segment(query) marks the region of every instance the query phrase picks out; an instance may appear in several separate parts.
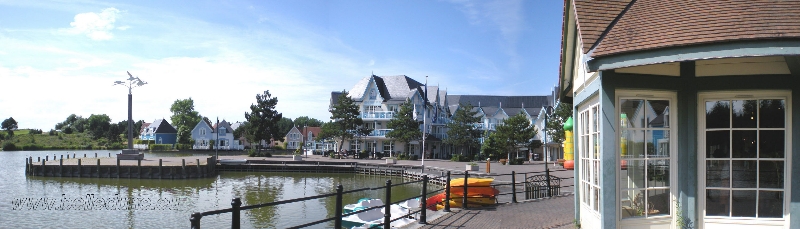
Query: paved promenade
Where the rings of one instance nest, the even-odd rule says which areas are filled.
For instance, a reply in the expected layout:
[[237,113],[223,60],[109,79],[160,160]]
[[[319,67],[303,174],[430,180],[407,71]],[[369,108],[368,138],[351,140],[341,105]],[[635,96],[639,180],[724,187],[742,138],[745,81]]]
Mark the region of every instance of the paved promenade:
[[561,229],[576,228],[574,224],[574,208],[573,195],[566,195],[557,197],[541,199],[517,203],[502,204],[492,207],[464,210],[456,208],[450,213],[443,213],[426,225],[413,224],[405,228],[443,229],[458,228],[478,228],[482,229],[497,228],[523,228],[527,229],[542,228],[556,228]]

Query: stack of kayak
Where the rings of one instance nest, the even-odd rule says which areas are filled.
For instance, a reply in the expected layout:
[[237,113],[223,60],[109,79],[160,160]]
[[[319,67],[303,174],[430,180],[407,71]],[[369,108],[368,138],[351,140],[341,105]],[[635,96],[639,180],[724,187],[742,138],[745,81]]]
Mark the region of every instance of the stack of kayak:
[[[369,210],[345,217],[342,218],[342,226],[346,228],[379,228],[383,225],[385,208],[381,206],[381,208]],[[418,208],[420,201],[417,199],[412,199],[398,204],[390,205],[391,219],[396,221],[391,222],[391,227],[401,227],[415,221],[411,218],[402,218],[400,217],[407,215],[412,208]],[[348,204],[343,207],[343,214],[346,214],[367,209],[370,208],[384,205],[383,201],[379,199],[362,198],[355,204]]]
[[[494,179],[492,178],[468,178],[466,190],[467,190],[466,197],[468,205],[475,206],[491,205],[496,203],[496,197],[499,193],[499,190],[490,186]],[[450,180],[450,207],[459,208],[462,206],[464,198],[464,178]],[[440,210],[444,208],[444,200],[446,196],[446,193],[442,192],[427,199],[428,210]]]

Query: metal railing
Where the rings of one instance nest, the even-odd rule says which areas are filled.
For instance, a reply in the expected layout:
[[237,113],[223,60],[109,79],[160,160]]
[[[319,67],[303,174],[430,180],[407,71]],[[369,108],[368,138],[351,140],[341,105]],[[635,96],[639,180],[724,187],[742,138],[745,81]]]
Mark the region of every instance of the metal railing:
[[[335,193],[324,194],[320,195],[266,203],[247,206],[241,206],[241,202],[240,198],[234,198],[231,202],[231,208],[202,212],[195,212],[190,216],[191,228],[196,229],[200,228],[202,217],[212,215],[227,213],[232,213],[231,224],[231,228],[237,229],[240,228],[240,216],[242,210],[246,210],[292,203],[336,196],[335,209],[335,213],[333,217],[294,226],[288,228],[302,228],[332,221],[334,222],[334,228],[342,228],[342,218],[371,210],[384,208],[384,217],[383,224],[384,228],[391,228],[391,222],[420,213],[417,221],[421,224],[427,224],[427,207],[433,206],[426,203],[429,194],[444,190],[450,187],[429,191],[426,189],[430,179],[427,175],[423,175],[423,179],[393,185],[391,179],[386,181],[386,186],[371,188],[366,188],[344,191],[341,184],[337,185]],[[386,189],[385,196],[385,204],[352,212],[345,214],[342,213],[343,207],[343,195],[352,193],[377,190]],[[406,185],[414,184],[417,183],[422,183],[422,188],[421,195],[417,195],[410,198],[392,202],[391,195],[391,188]],[[391,205],[401,203],[415,198],[420,198],[420,208],[417,210],[410,210],[409,213],[392,219],[390,208]],[[449,212],[449,202],[446,207]],[[449,173],[446,180],[450,180]],[[442,178],[442,176],[433,178],[435,179]],[[449,194],[446,199],[449,200]]]
[[370,133],[368,136],[377,136],[379,137],[384,136],[394,129],[376,129],[371,132]]
[[[418,214],[418,224],[427,224],[427,209],[436,205],[436,203],[427,203],[428,196],[444,190],[445,198],[442,202],[444,212],[450,212],[451,188],[451,172],[447,171],[446,175],[430,178],[426,173],[421,180],[412,181],[393,185],[391,179],[387,180],[385,186],[344,191],[341,184],[337,185],[335,193],[326,194],[247,206],[243,206],[239,197],[231,200],[231,208],[202,212],[194,212],[190,218],[191,228],[196,229],[200,228],[202,217],[226,213],[232,213],[231,228],[240,229],[240,216],[242,210],[246,210],[292,203],[336,196],[334,217],[327,218],[290,227],[288,228],[300,228],[312,226],[332,221],[334,222],[334,228],[342,228],[342,218],[368,211],[383,208],[384,212],[383,228],[391,228],[391,222]],[[343,214],[343,194],[376,190],[385,189],[385,204]],[[513,171],[509,174],[498,174],[484,175],[483,177],[511,176],[511,183],[489,185],[493,187],[511,186],[511,192],[500,193],[495,196],[511,195],[511,202],[517,203],[517,184],[527,187],[534,182],[542,183],[536,179],[528,179],[528,174],[536,174],[545,172],[517,173]],[[392,188],[421,182],[422,186],[421,194],[404,199],[392,202],[391,195]],[[397,204],[416,198],[420,198],[420,207],[415,210],[411,210],[406,214],[392,219],[390,205]],[[484,198],[482,197],[470,197],[468,193],[469,187],[468,182],[470,175],[469,170],[463,173],[454,175],[463,175],[464,179],[461,208],[468,209],[470,204],[478,204],[468,200],[471,198]],[[427,186],[431,179],[439,179],[445,178],[443,188],[428,191]],[[561,186],[559,181],[556,186],[548,184],[546,193],[548,197],[559,194],[557,192],[561,188],[574,186],[575,185]],[[530,193],[534,191],[526,188],[523,192],[528,199],[534,195]],[[520,175],[526,176],[523,182],[517,182],[516,177]],[[552,172],[569,170],[549,170]],[[553,181],[563,179],[556,177]]]
[[362,112],[361,114],[361,118],[364,119],[392,119],[396,113],[397,112],[389,111],[376,111],[374,112]]

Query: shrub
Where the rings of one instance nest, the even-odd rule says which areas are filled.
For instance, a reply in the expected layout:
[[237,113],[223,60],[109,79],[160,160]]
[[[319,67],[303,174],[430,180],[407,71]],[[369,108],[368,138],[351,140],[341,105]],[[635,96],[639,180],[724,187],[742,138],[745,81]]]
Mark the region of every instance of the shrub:
[[375,152],[377,153],[375,154],[377,159],[382,159],[384,157],[383,153],[379,152]]
[[57,131],[53,129],[52,129],[47,133],[51,136],[53,136],[57,135]]
[[18,150],[15,144],[11,142],[6,142],[2,145],[3,151],[16,151]]
[[162,150],[170,150],[173,148],[172,145],[173,144],[150,144],[149,146],[149,150],[157,150],[155,151]]
[[511,159],[509,162],[510,165],[522,165],[525,161],[525,159],[521,158],[513,158],[515,159]]
[[418,160],[418,157],[420,156],[416,155],[411,155],[410,160]]
[[108,149],[123,149],[127,147],[127,145],[123,145],[122,143],[113,143],[108,146]]
[[359,152],[359,158],[360,158],[364,159],[369,158],[369,153],[367,152],[363,152],[363,150],[360,154]]
[[272,149],[277,150],[284,150],[285,148],[279,145],[275,145],[277,146],[273,146]]
[[175,143],[175,148],[179,150],[185,150],[192,149],[192,144],[183,144],[177,143],[176,145]]
[[72,134],[73,132],[73,131],[72,127],[66,127],[63,129],[63,133],[66,134]]

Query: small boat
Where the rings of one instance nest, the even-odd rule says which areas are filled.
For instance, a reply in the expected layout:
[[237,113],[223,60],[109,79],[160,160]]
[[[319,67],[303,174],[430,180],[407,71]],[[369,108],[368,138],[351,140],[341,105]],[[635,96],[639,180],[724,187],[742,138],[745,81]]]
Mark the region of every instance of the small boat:
[[224,165],[237,165],[246,164],[248,160],[244,159],[220,159],[219,162],[219,164]]
[[[369,210],[345,217],[342,218],[342,226],[346,228],[382,228],[385,208],[381,207],[376,209]],[[415,221],[412,216],[407,217],[403,217],[415,208],[418,208],[420,203],[419,199],[413,199],[397,204],[390,205],[390,210],[391,218],[396,221],[391,222],[392,227],[401,227]],[[343,213],[346,214],[379,206],[384,205],[383,201],[379,199],[362,198],[355,204],[348,204],[343,207]]]

